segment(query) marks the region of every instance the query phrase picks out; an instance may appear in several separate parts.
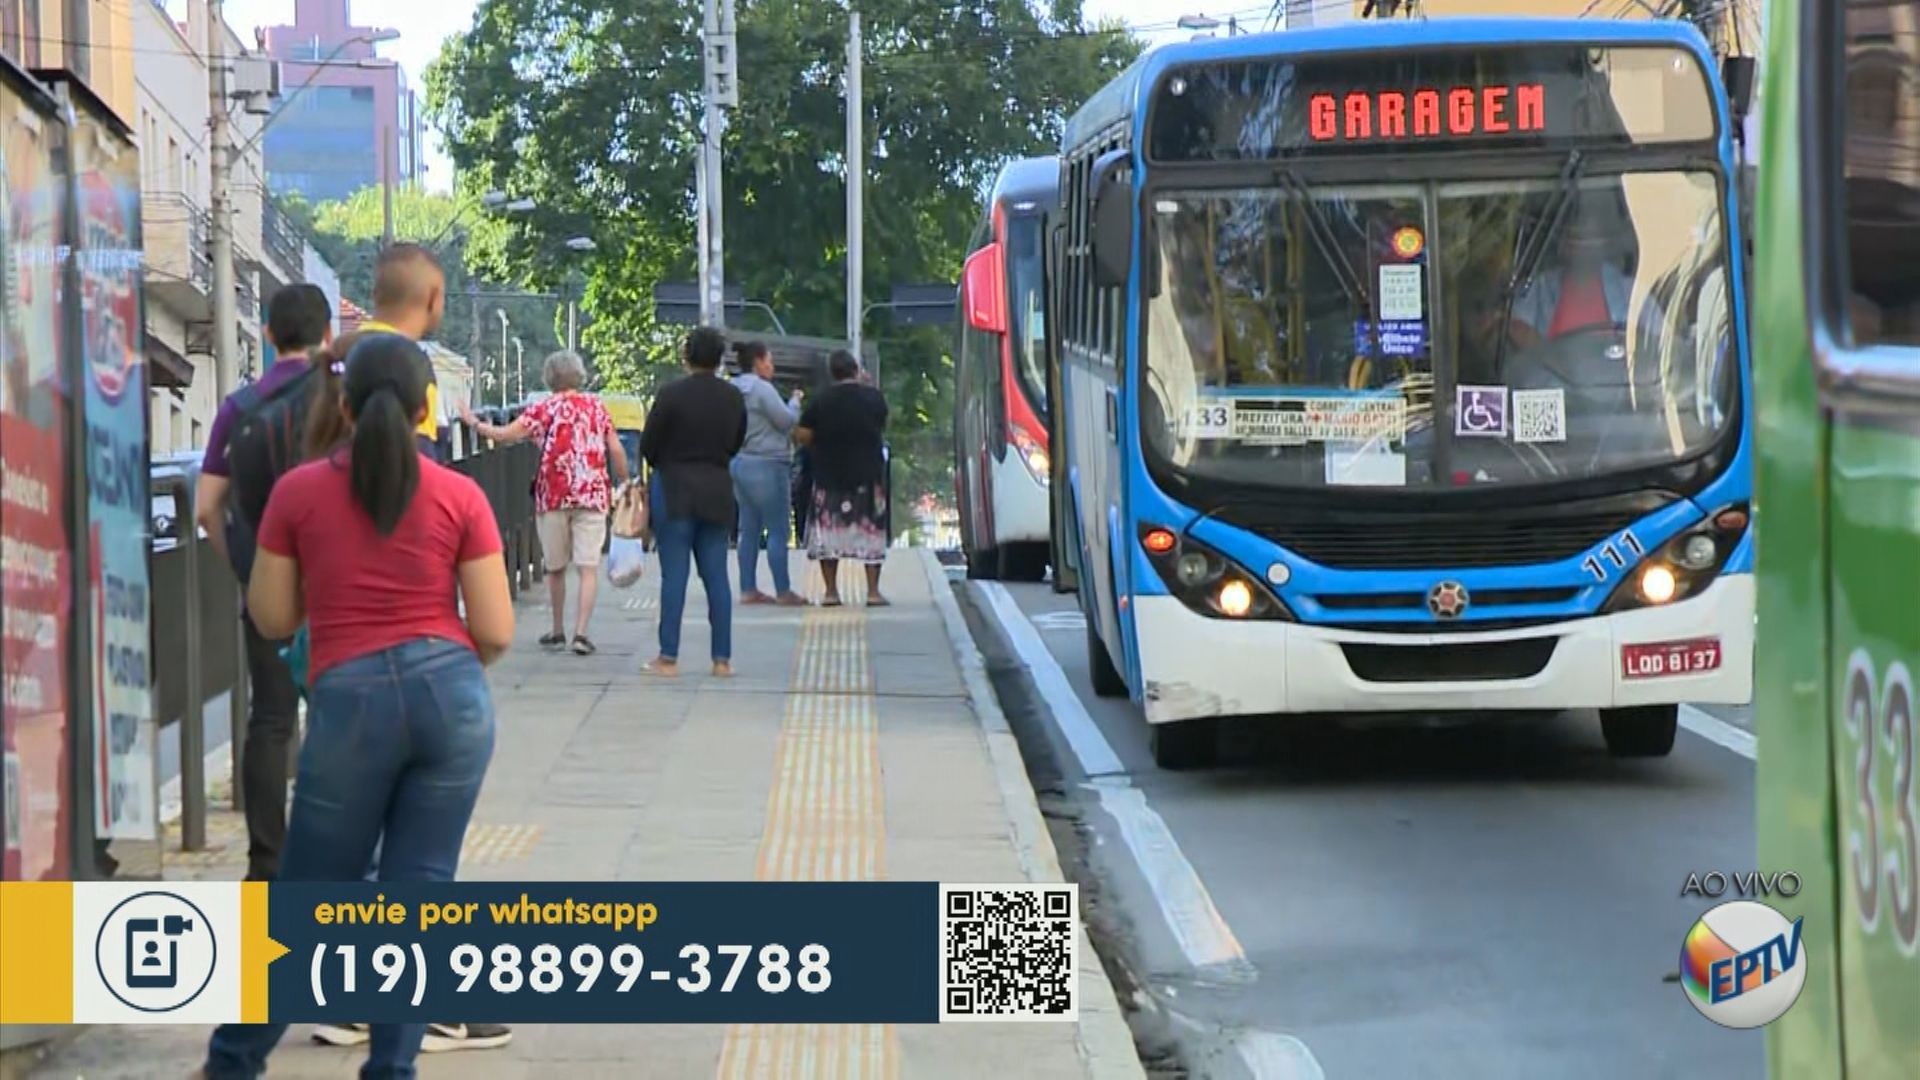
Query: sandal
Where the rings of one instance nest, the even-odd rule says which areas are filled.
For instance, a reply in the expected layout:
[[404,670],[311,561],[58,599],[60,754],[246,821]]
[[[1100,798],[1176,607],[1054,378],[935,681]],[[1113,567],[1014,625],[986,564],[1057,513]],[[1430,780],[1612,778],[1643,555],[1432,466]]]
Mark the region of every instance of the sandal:
[[820,606],[824,608],[831,608],[843,606],[840,598],[837,594],[827,594],[821,599]]
[[866,606],[871,607],[888,607],[892,604],[886,597],[876,592],[870,595],[866,602]]
[[566,646],[568,638],[562,633],[548,633],[538,638],[538,644],[545,648],[556,648]]
[[712,677],[719,679],[731,679],[734,675],[734,671],[730,661],[723,660],[712,663]]
[[584,635],[575,635],[572,644],[572,651],[577,655],[585,657],[593,655],[597,650],[592,641]]
[[661,657],[648,662],[641,667],[642,674],[661,678],[676,678],[679,673],[677,660]]

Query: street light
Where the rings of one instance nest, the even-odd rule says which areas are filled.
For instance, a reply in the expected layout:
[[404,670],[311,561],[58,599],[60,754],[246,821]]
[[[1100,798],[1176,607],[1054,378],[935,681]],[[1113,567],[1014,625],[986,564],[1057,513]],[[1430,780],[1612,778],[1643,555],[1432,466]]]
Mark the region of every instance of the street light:
[[515,214],[527,213],[537,209],[537,203],[529,197],[513,200],[504,192],[496,190],[483,194],[476,204],[471,203],[461,206],[437,234],[423,246],[436,250],[456,226],[475,205],[482,209]]
[[[567,289],[568,299],[567,322],[567,347],[569,351],[578,351],[578,306],[573,294],[570,281]],[[589,236],[576,236],[565,240],[564,245],[569,251],[577,253],[589,253],[597,250],[597,243]]]
[[508,352],[510,325],[509,317],[503,308],[496,308],[496,314],[500,322],[501,328],[502,355],[501,362],[501,409],[506,409],[508,402]]

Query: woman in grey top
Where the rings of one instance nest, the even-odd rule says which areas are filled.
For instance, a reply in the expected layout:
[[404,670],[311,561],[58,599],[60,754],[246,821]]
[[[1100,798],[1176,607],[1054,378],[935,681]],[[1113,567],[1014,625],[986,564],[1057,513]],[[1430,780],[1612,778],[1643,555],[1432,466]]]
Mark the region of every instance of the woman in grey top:
[[[790,502],[791,432],[799,418],[800,391],[783,403],[773,382],[774,367],[768,346],[758,342],[739,342],[735,348],[737,364],[743,372],[733,381],[745,400],[748,422],[746,441],[731,467],[738,510],[738,544],[739,578],[742,604],[804,605],[806,601],[791,589],[788,547],[791,506]],[[763,534],[776,596],[769,596],[757,589],[757,565]]]

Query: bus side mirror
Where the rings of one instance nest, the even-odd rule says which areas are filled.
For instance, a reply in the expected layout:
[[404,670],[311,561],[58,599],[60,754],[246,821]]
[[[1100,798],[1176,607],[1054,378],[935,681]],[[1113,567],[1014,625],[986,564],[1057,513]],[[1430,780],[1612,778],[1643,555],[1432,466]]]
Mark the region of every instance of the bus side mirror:
[[1001,243],[994,242],[976,251],[966,260],[963,273],[961,298],[968,325],[979,331],[996,334],[1005,334],[1008,324],[1006,290],[1001,272],[1003,264]]
[[1729,100],[1730,112],[1736,121],[1742,121],[1749,115],[1752,105],[1757,62],[1753,57],[1741,56],[1728,56],[1723,62],[1723,81]]
[[1092,234],[1091,238],[1095,285],[1104,288],[1120,287],[1127,283],[1131,266],[1133,221],[1129,160],[1129,151],[1117,148],[1102,155],[1094,162],[1091,179]]

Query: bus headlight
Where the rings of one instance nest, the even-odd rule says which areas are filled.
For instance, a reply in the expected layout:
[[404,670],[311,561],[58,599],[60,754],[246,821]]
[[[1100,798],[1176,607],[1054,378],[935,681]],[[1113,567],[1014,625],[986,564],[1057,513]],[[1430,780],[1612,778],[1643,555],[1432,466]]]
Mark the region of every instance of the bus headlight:
[[1246,571],[1206,545],[1158,526],[1145,526],[1140,531],[1141,547],[1170,592],[1190,609],[1207,617],[1238,620],[1292,620],[1292,615],[1278,596]]
[[1662,563],[1653,563],[1645,567],[1638,576],[1639,580],[1638,588],[1641,597],[1648,605],[1660,605],[1669,602],[1678,592],[1679,582],[1673,571]]
[[1671,539],[1625,577],[1602,608],[1604,614],[1670,604],[1698,594],[1715,580],[1745,532],[1750,517],[1745,504],[1725,508],[1709,516],[1707,521]]
[[1048,452],[1034,437],[1015,427],[1011,432],[1013,448],[1028,471],[1038,482],[1044,485],[1050,482],[1050,458]]

